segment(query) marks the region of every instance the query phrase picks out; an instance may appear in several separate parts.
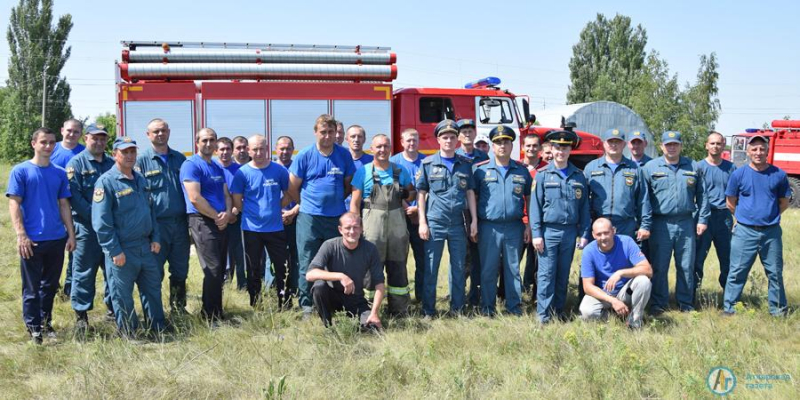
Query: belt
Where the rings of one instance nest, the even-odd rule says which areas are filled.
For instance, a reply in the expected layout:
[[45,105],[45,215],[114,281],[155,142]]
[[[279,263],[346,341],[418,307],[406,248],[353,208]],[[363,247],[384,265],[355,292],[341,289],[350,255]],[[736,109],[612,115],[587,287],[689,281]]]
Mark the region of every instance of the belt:
[[738,224],[751,229],[758,231],[764,231],[777,226],[778,224],[769,225],[763,226],[751,225],[742,223],[738,223]]

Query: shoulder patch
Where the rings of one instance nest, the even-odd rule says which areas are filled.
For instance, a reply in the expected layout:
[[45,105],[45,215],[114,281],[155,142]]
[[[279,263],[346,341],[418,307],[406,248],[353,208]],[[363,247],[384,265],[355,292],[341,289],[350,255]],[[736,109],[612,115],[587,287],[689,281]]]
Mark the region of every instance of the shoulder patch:
[[96,188],[93,193],[93,201],[98,203],[103,201],[105,196],[105,192],[104,189],[100,188]]

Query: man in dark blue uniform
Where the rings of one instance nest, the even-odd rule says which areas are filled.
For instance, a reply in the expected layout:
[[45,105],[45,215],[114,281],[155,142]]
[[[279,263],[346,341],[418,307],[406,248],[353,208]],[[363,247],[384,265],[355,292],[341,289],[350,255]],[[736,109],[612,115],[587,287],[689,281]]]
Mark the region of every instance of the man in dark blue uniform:
[[521,301],[522,291],[519,265],[525,244],[530,241],[530,232],[522,220],[532,181],[530,174],[524,165],[511,159],[511,155],[516,134],[511,128],[501,125],[491,130],[490,135],[493,147],[494,159],[476,164],[474,168],[473,179],[477,200],[477,213],[479,221],[478,241],[481,270],[481,311],[488,315],[494,315],[497,293],[497,283],[500,267],[504,276],[505,298],[506,310],[511,314],[522,315]]
[[733,225],[733,216],[726,203],[725,192],[730,176],[737,169],[730,161],[722,159],[722,154],[725,149],[725,139],[723,135],[717,132],[711,132],[706,141],[707,157],[698,163],[705,186],[704,194],[709,205],[710,213],[708,228],[697,240],[696,258],[694,267],[695,277],[695,292],[702,286],[704,265],[713,241],[719,263],[720,273],[718,281],[723,291],[725,286],[730,265],[731,242]]
[[539,322],[544,324],[550,322],[554,316],[559,318],[563,317],[567,294],[569,274],[576,246],[581,249],[587,244],[590,231],[590,218],[588,196],[588,185],[584,176],[568,159],[572,149],[577,145],[577,135],[571,131],[562,130],[549,132],[545,139],[551,143],[554,157],[550,164],[537,172],[534,182],[529,209],[529,219],[532,230],[533,245],[539,256],[539,268],[537,280],[537,311]]
[[[477,134],[475,121],[472,119],[462,119],[457,121],[458,135],[458,139],[460,143],[460,147],[456,150],[456,154],[472,161],[473,165],[477,163],[489,160],[488,154],[474,146]],[[478,307],[480,303],[481,292],[480,288],[481,280],[481,268],[478,244],[475,242],[468,242],[468,250],[465,261],[465,273],[470,277],[470,286],[467,300],[470,306]],[[469,228],[471,222],[469,210],[465,209],[464,214],[465,227]]]
[[112,168],[115,164],[114,159],[105,155],[108,133],[94,125],[87,127],[85,141],[88,147],[69,162],[66,169],[72,195],[70,200],[76,233],[76,247],[74,254],[73,277],[71,295],[71,302],[77,318],[75,329],[76,338],[84,338],[88,329],[88,311],[93,309],[96,277],[98,269],[102,270],[105,278],[105,300],[110,316],[114,318],[105,266],[105,258],[92,225],[92,199],[95,185],[100,176]]
[[472,163],[469,159],[455,154],[458,132],[456,123],[451,120],[444,120],[437,125],[434,132],[440,147],[439,152],[426,158],[416,176],[417,199],[420,221],[419,232],[421,239],[425,241],[426,267],[424,280],[423,313],[427,318],[435,316],[436,289],[439,267],[445,242],[447,239],[450,262],[450,314],[457,314],[463,312],[466,280],[464,265],[467,248],[467,237],[464,224],[464,209],[468,208],[471,218],[469,236],[473,241],[477,241],[477,224],[475,196],[472,184]]
[[139,153],[135,170],[145,177],[147,184],[147,189],[151,196],[161,237],[161,251],[155,256],[164,277],[164,264],[169,263],[170,308],[174,312],[186,313],[186,280],[188,276],[190,246],[183,189],[180,180],[180,169],[186,158],[183,154],[169,147],[170,130],[166,120],[154,119],[147,124],[147,134],[152,146],[147,146]]
[[667,310],[669,297],[668,272],[673,251],[675,256],[676,276],[676,300],[681,311],[686,312],[694,309],[694,266],[696,239],[706,230],[709,217],[708,205],[703,196],[704,183],[702,175],[696,163],[688,158],[681,156],[682,145],[680,132],[667,131],[662,134],[661,148],[664,156],[652,160],[646,164],[642,171],[648,188],[653,215],[651,234],[649,242],[653,271],[651,305],[651,314],[658,315]]
[[23,320],[34,344],[42,344],[43,334],[56,338],[51,324],[53,301],[56,293],[63,263],[65,250],[71,252],[75,246],[75,238],[69,204],[70,191],[65,171],[50,162],[50,157],[56,144],[54,132],[46,128],[39,128],[32,135],[31,142],[34,152],[34,158],[14,166],[10,174],[6,194],[9,199],[9,213],[17,238],[17,249],[20,256],[20,265],[22,281],[22,308]]
[[165,331],[166,327],[161,298],[161,273],[154,255],[160,252],[160,240],[155,211],[152,207],[145,178],[133,169],[136,162],[137,145],[129,136],[115,139],[113,150],[115,165],[97,180],[93,194],[92,213],[92,224],[105,257],[106,272],[110,283],[111,297],[116,316],[118,330],[123,339],[135,336],[139,322],[134,306],[133,289],[135,283],[141,296],[143,309],[150,328],[158,332]]
[[735,227],[731,245],[731,264],[724,292],[724,315],[731,315],[736,312],[734,307],[741,297],[748,275],[757,255],[764,267],[768,282],[768,302],[770,314],[777,317],[787,315],[788,308],[783,279],[783,254],[782,231],[780,226],[781,214],[788,208],[792,194],[786,174],[783,170],[767,163],[769,145],[768,138],[761,136],[755,136],[748,139],[747,150],[750,163],[738,169],[731,175],[725,194],[728,207],[735,215],[737,222]]

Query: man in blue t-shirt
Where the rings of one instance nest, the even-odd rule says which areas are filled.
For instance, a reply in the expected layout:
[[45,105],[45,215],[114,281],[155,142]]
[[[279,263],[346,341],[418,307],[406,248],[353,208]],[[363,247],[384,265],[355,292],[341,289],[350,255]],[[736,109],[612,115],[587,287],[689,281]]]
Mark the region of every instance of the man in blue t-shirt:
[[725,192],[727,205],[736,218],[737,224],[734,229],[731,245],[731,264],[724,292],[723,315],[732,315],[735,311],[734,306],[739,301],[749,273],[758,254],[768,280],[768,294],[769,312],[775,316],[785,316],[787,312],[787,302],[783,280],[783,254],[782,231],[780,225],[781,215],[789,206],[792,195],[786,173],[782,170],[767,163],[769,144],[768,138],[761,136],[753,136],[748,140],[747,149],[749,164],[738,169],[731,175]]
[[[411,249],[413,253],[415,268],[414,277],[414,289],[415,297],[418,302],[422,300],[424,284],[424,269],[425,263],[424,242],[419,235],[419,223],[418,208],[416,199],[409,202],[403,202],[403,206],[406,214],[406,226],[409,233],[409,241]],[[421,167],[425,155],[419,152],[419,134],[417,130],[411,128],[404,130],[401,134],[401,145],[404,150],[390,158],[390,162],[403,167],[408,173],[410,177],[416,177],[417,172]],[[415,185],[413,178],[412,185]]]
[[[241,214],[241,210],[234,206],[231,213],[237,218],[228,227],[226,230],[228,238],[227,257],[227,261],[225,277],[226,280],[232,280],[235,272],[237,283],[237,288],[241,290],[245,289],[247,284],[244,262],[243,244],[241,236],[241,220],[237,217]],[[230,191],[235,174],[243,166],[235,162],[232,157],[233,151],[233,142],[230,138],[222,137],[217,140],[217,146],[215,162],[222,167],[225,175],[225,179]]]
[[[76,119],[69,119],[63,123],[61,130],[62,142],[57,142],[50,158],[50,162],[59,167],[66,169],[67,165],[71,159],[82,152],[86,147],[79,142],[83,132],[83,123]],[[72,275],[73,253],[69,253],[63,289],[63,292],[66,297],[70,297],[72,282]]]
[[720,271],[718,281],[723,291],[726,283],[730,262],[730,247],[733,224],[733,217],[726,204],[725,192],[730,176],[736,169],[735,165],[730,161],[722,159],[722,154],[725,149],[725,139],[723,135],[717,132],[712,132],[707,137],[705,147],[707,151],[707,157],[697,163],[705,185],[703,195],[707,200],[710,211],[708,227],[704,233],[697,238],[695,261],[694,267],[695,277],[695,292],[701,287],[704,274],[704,265],[713,241],[719,263]]
[[234,220],[231,201],[223,169],[211,159],[216,149],[217,134],[212,128],[202,128],[196,134],[197,153],[182,164],[180,176],[184,189],[190,234],[192,235],[204,275],[202,302],[202,315],[216,324],[223,316],[222,297],[227,245],[227,225]]
[[50,158],[50,162],[55,165],[62,168],[66,168],[67,163],[74,157],[82,152],[86,147],[79,142],[83,133],[83,126],[82,122],[76,119],[70,119],[65,121],[61,129],[62,141],[57,142]]
[[375,157],[373,162],[365,165],[357,170],[353,178],[353,192],[350,210],[356,213],[361,212],[363,220],[364,238],[375,245],[378,249],[381,263],[386,269],[386,287],[388,294],[388,309],[391,314],[400,316],[407,315],[410,295],[408,283],[407,265],[409,235],[405,222],[406,216],[402,203],[411,201],[416,194],[407,171],[401,167],[390,162],[391,144],[389,137],[383,134],[373,136],[371,149]]
[[581,275],[585,295],[580,305],[581,318],[586,320],[607,318],[609,308],[613,310],[619,317],[627,317],[627,324],[632,329],[641,328],[645,307],[650,297],[652,270],[650,264],[633,239],[627,235],[618,235],[610,220],[606,218],[599,218],[593,223],[592,235],[595,241],[586,246],[582,254]]
[[[351,156],[353,160],[355,170],[357,170],[363,166],[373,161],[374,157],[371,155],[364,152],[363,149],[366,139],[366,131],[361,125],[351,125],[346,131],[346,138]],[[349,195],[345,200],[345,209],[350,210],[351,197]]]
[[305,276],[311,261],[325,240],[338,236],[338,219],[345,211],[344,200],[350,193],[352,176],[356,172],[352,157],[346,149],[334,143],[336,124],[331,116],[324,114],[316,119],[314,126],[314,132],[316,143],[302,150],[289,168],[290,176],[290,187],[289,194],[292,200],[301,204],[296,229],[299,263],[298,290],[300,306],[304,309],[304,318],[309,318],[314,308],[310,294],[310,286]]
[[278,308],[282,309],[290,299],[285,289],[285,283],[289,258],[289,250],[282,217],[282,207],[287,206],[291,198],[283,195],[289,189],[289,174],[286,169],[270,160],[270,151],[266,138],[261,135],[254,135],[248,141],[249,153],[251,161],[239,169],[234,177],[231,189],[234,206],[241,210],[241,229],[243,233],[244,248],[247,272],[247,286],[250,297],[250,305],[255,307],[261,299],[261,282],[263,278],[264,252],[265,248],[275,267],[274,275],[278,301]]
[[[300,207],[296,202],[291,201],[288,205],[283,208],[282,217],[290,254],[286,285],[287,297],[292,297],[297,294],[298,274],[298,253],[296,237],[296,218],[299,213]],[[280,136],[276,141],[276,148],[277,158],[275,162],[283,167],[288,171],[292,164],[293,160],[295,146],[292,138],[288,136]],[[287,196],[286,192],[283,196]]]
[[72,252],[75,247],[75,238],[69,201],[70,193],[66,172],[49,161],[56,143],[55,134],[47,128],[39,128],[32,135],[31,142],[34,152],[34,158],[14,166],[10,174],[6,194],[9,199],[9,213],[17,238],[17,247],[21,263],[23,320],[34,343],[42,344],[43,332],[51,337],[56,337],[51,324],[53,301],[57,289],[63,263],[64,251]]

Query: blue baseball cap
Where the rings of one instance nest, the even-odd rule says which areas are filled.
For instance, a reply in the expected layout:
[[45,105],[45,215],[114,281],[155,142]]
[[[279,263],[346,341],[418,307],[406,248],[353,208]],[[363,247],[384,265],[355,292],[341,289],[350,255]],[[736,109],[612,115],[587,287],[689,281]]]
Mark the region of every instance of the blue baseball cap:
[[457,121],[457,128],[459,131],[464,128],[467,127],[472,127],[473,129],[476,128],[475,120],[471,119],[461,119]]
[[607,141],[611,139],[625,140],[625,134],[621,131],[618,129],[609,129],[604,132],[601,136],[602,141],[606,142]]
[[677,131],[665,131],[662,135],[662,144],[677,143],[682,143],[681,137],[681,133]]
[[126,136],[127,137],[121,137],[116,139],[113,145],[113,149],[116,150],[122,150],[133,147],[138,147],[136,141],[131,138]]
[[99,126],[95,124],[90,124],[86,129],[86,134],[89,135],[94,135],[99,134],[108,135],[107,131],[105,131],[103,126]]
[[631,132],[625,136],[627,136],[629,142],[631,142],[634,140],[640,140],[644,142],[648,141],[647,140],[646,134],[644,132],[640,131],[635,131]]

